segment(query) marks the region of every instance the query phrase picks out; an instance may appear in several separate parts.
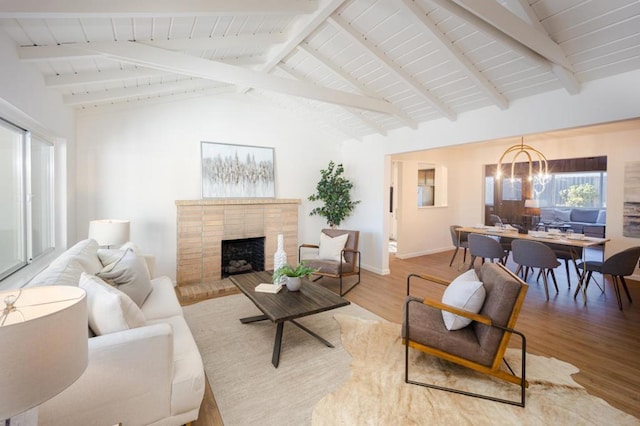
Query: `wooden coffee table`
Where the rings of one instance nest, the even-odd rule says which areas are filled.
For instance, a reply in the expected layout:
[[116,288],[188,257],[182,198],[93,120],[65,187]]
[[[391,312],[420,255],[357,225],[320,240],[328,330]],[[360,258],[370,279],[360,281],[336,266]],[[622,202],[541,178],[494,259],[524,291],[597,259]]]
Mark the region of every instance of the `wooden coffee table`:
[[317,284],[305,279],[300,290],[293,292],[288,291],[285,286],[280,292],[275,294],[257,292],[253,291],[259,283],[270,283],[272,279],[272,273],[263,271],[229,276],[230,280],[250,299],[263,314],[240,319],[243,324],[266,320],[270,320],[277,325],[272,358],[272,364],[277,368],[279,364],[280,351],[284,324],[287,320],[333,349],[333,345],[309,329],[294,320],[303,317],[345,306],[350,304],[350,302],[331,291]]

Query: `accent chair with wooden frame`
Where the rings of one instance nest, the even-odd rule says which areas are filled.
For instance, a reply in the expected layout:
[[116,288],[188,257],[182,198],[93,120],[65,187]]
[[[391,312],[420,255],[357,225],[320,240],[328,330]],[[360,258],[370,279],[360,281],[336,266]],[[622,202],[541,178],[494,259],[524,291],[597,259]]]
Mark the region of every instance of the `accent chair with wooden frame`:
[[[447,286],[450,282],[430,275],[420,274],[410,274],[407,278],[407,297],[405,301],[402,334],[405,351],[405,382],[407,383],[523,407],[525,406],[526,370],[526,339],[524,334],[514,329],[529,286],[500,263],[485,263],[481,268],[477,278],[483,283],[486,293],[484,302],[478,314],[451,306],[435,300],[421,299],[411,296],[411,279],[416,278]],[[409,347],[519,386],[520,390],[520,401],[512,400],[411,380],[409,376]],[[521,337],[521,376],[516,375],[504,358],[512,333]],[[472,320],[471,324],[460,329],[450,331],[445,327],[442,311],[446,311]],[[503,360],[509,371],[501,368]]]
[[[303,244],[299,246],[298,253],[298,259],[305,262],[307,266],[317,270],[313,274],[318,276],[312,280],[316,281],[324,277],[329,277],[339,279],[339,293],[342,297],[360,283],[360,263],[361,255],[358,249],[359,239],[359,231],[336,229],[322,229],[322,233],[332,238],[338,237],[345,234],[349,234],[344,246],[340,253],[339,260],[332,260],[316,258],[303,258],[304,249],[312,249],[320,252],[320,245],[310,244]],[[357,276],[357,281],[343,292],[343,277]]]

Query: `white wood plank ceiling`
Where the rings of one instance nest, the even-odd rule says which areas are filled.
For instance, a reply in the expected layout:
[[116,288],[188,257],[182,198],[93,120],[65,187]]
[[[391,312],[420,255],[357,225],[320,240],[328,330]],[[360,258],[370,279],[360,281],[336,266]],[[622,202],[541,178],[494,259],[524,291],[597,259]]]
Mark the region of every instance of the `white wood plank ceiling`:
[[282,107],[302,109],[347,136],[355,138],[442,118],[454,121],[460,113],[484,107],[507,109],[514,100],[551,90],[563,89],[570,96],[580,92],[582,83],[640,68],[640,0],[267,0],[1,0],[0,5],[0,27],[16,42],[21,60],[32,63],[42,74],[47,85],[60,91],[66,104],[88,111],[114,105],[234,92],[261,97]]

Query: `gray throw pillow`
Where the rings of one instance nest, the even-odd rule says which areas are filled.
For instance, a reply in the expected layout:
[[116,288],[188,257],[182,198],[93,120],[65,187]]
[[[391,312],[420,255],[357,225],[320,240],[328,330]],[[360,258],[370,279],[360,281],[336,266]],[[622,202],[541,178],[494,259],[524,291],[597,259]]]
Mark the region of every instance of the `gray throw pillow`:
[[138,306],[142,305],[152,290],[149,273],[143,258],[136,255],[131,249],[127,249],[117,262],[109,265],[101,272],[96,275],[129,296]]

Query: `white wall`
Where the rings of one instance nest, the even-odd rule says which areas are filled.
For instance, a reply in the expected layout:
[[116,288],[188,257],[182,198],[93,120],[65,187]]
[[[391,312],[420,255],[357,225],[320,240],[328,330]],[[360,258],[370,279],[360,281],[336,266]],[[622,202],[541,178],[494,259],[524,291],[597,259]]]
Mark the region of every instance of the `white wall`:
[[77,128],[78,145],[77,226],[78,238],[86,238],[89,220],[108,218],[127,219],[131,221],[131,240],[157,256],[158,272],[175,278],[176,264],[176,200],[201,199],[200,142],[205,141],[271,147],[275,147],[276,197],[302,199],[299,211],[299,242],[318,243],[320,229],[326,226],[322,218],[307,216],[313,206],[306,198],[314,192],[322,168],[326,167],[330,160],[340,162],[338,144],[325,135],[315,122],[296,112],[276,108],[254,96],[227,94],[125,109],[100,110],[79,116]]
[[[0,117],[29,130],[55,145],[55,194],[56,212],[55,233],[56,245],[60,250],[66,247],[68,241],[73,239],[69,225],[75,222],[74,211],[74,156],[68,154],[74,151],[75,139],[75,114],[72,109],[63,105],[61,95],[54,91],[46,88],[42,76],[32,65],[18,61],[17,45],[0,29]],[[24,269],[3,282],[3,287],[12,287],[20,285],[31,276],[33,269],[43,267],[39,263]]]
[[[544,132],[618,120],[640,117],[640,70],[584,84],[580,94],[571,96],[562,90],[514,101],[508,110],[501,111],[493,107],[461,114],[455,122],[439,120],[423,124],[416,130],[403,128],[389,133],[386,137],[377,135],[365,138],[365,142],[349,141],[343,145],[343,158],[355,158],[363,165],[352,169],[355,185],[376,188],[368,193],[372,198],[366,200],[367,209],[358,208],[350,221],[363,229],[378,233],[378,238],[370,238],[369,242],[377,246],[362,247],[374,269],[388,271],[388,263],[386,238],[388,234],[388,190],[391,174],[381,171],[389,169],[391,155],[428,149]],[[491,152],[482,150],[468,154],[460,154],[458,162],[446,161],[443,165],[449,169],[449,187],[448,208],[421,211],[424,220],[410,225],[408,229],[398,231],[423,241],[409,240],[406,250],[402,248],[402,234],[399,238],[398,251],[406,254],[437,251],[451,246],[447,226],[452,223],[473,224],[482,220],[482,162],[495,163],[508,143],[500,148],[495,148]],[[598,149],[591,149],[592,155],[610,155],[610,179],[614,179],[623,162],[640,159],[638,139],[622,147],[614,138],[596,143]],[[565,158],[589,155],[581,144],[565,146],[561,144],[550,158]],[[630,242],[613,242],[610,246],[612,250]],[[438,162],[427,157],[426,162]],[[613,192],[621,187],[612,187]],[[486,153],[486,158],[478,156]]]

